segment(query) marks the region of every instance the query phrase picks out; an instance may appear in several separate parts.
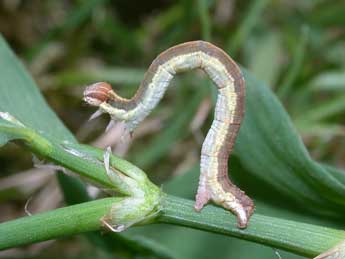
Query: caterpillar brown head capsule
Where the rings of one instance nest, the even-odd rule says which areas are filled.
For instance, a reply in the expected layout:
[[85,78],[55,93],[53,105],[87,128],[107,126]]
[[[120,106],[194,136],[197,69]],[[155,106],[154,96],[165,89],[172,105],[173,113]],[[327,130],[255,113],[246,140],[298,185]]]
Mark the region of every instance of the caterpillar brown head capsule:
[[112,89],[111,85],[105,82],[100,82],[87,86],[85,90],[84,91],[84,101],[91,105],[96,106],[98,106],[102,103],[108,101],[109,97],[109,93],[113,90]]
[[210,200],[237,215],[238,227],[243,228],[247,227],[249,219],[253,213],[254,209],[253,201],[242,191],[229,180],[228,173],[228,159],[234,145],[244,113],[245,95],[245,82],[239,67],[224,51],[210,43],[202,41],[193,41],[184,43],[170,48],[159,55],[151,64],[135,96],[130,99],[123,98],[114,93],[109,85],[105,83],[98,83],[86,88],[83,99],[90,104],[98,107],[103,112],[110,114],[113,120],[125,121],[127,130],[132,131],[153,110],[161,99],[175,74],[196,69],[202,69],[210,78],[218,89],[218,93],[215,111],[214,120],[202,146],[200,166],[200,176],[198,189],[196,197],[195,210],[200,211]]

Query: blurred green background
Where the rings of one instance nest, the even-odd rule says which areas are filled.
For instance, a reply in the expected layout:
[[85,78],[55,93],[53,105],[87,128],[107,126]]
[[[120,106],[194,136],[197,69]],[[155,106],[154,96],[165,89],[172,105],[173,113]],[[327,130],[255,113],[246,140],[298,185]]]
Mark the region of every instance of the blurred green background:
[[[81,98],[85,85],[98,81],[108,81],[119,94],[128,97],[133,96],[151,61],[162,51],[174,45],[187,41],[201,39],[209,41],[227,51],[232,58],[271,88],[282,102],[313,158],[319,161],[329,163],[339,168],[345,168],[345,1],[302,0],[298,1],[276,0],[238,1],[234,0],[136,1],[121,0],[55,1],[2,0],[0,4],[0,31],[33,76],[49,104],[65,124],[77,137],[80,142],[91,143],[100,147],[112,145],[116,152],[148,172],[151,179],[158,184],[162,183],[165,191],[188,198],[193,198],[197,184],[198,166],[200,147],[212,119],[212,98],[211,83],[198,73],[183,74],[174,79],[172,86],[157,109],[136,131],[132,142],[128,144],[120,142],[119,130],[115,127],[105,135],[104,130],[109,120],[107,115],[87,123],[88,118],[96,110],[84,104]],[[63,199],[53,174],[42,168],[32,168],[32,155],[12,143],[0,150],[0,222],[24,215],[24,206],[30,196],[30,212],[35,213],[62,206]],[[173,226],[155,226],[129,230],[130,235],[146,235],[169,248],[175,258],[303,258],[280,251],[278,256],[272,248],[209,233]],[[75,256],[107,258],[113,256],[92,245],[81,236],[58,241],[51,241],[23,248],[1,252],[0,256],[23,257]],[[98,190],[90,187],[89,191],[96,197],[101,195]],[[118,258],[129,256],[122,250]],[[239,167],[234,160],[234,168]],[[271,205],[266,204],[268,212]]]

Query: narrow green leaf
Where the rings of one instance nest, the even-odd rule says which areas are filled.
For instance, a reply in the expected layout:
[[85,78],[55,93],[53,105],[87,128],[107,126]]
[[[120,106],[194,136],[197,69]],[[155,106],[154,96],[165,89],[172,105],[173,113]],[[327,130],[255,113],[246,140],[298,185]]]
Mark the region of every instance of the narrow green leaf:
[[199,0],[197,1],[198,7],[198,9],[200,20],[202,31],[202,39],[206,41],[210,41],[211,39],[211,23],[210,18],[208,12],[208,1],[206,0]]
[[254,49],[250,51],[249,55],[248,55],[250,59],[248,69],[256,78],[264,82],[269,86],[274,88],[279,75],[280,71],[282,67],[282,57],[283,51],[281,43],[281,35],[276,32],[270,32],[257,42]]
[[303,124],[313,122],[320,122],[332,116],[340,114],[344,112],[345,110],[345,94],[343,94],[322,103],[318,106],[303,112],[303,115],[301,115],[295,119],[297,125],[298,124]]
[[244,42],[247,38],[252,30],[260,19],[265,8],[268,4],[271,1],[267,0],[258,0],[256,1],[252,1],[249,7],[247,12],[245,14],[243,20],[233,36],[232,35],[230,36],[226,45],[226,49],[233,55],[235,55],[238,51],[240,47]]
[[293,54],[291,59],[291,63],[285,77],[284,77],[280,86],[278,89],[277,93],[280,98],[284,100],[289,93],[290,95],[291,88],[295,85],[293,85],[295,81],[300,73],[302,66],[309,38],[309,29],[307,26],[303,26],[301,30],[301,35],[299,40],[295,45],[293,50]]
[[330,72],[325,72],[319,75],[312,79],[310,83],[307,85],[309,85],[308,89],[313,92],[320,91],[345,91],[345,71],[328,71]]
[[331,137],[338,136],[345,136],[345,128],[343,125],[327,123],[313,123],[308,122],[304,123],[305,122],[298,123],[298,121],[295,121],[295,124],[299,132],[303,135],[308,136],[312,136],[321,137],[325,139],[330,139]]

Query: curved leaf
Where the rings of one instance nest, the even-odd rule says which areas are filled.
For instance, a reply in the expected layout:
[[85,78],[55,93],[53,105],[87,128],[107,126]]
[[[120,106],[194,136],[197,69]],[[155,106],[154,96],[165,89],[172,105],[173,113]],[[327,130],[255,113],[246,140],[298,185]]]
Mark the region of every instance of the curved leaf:
[[244,122],[240,130],[239,136],[235,148],[235,153],[239,158],[243,167],[252,175],[264,181],[274,188],[274,191],[285,194],[297,203],[311,209],[319,211],[325,209],[331,212],[335,211],[340,212],[344,212],[345,198],[345,186],[344,182],[345,178],[345,173],[342,175],[312,160],[309,155],[300,137],[293,126],[288,115],[278,100],[273,94],[269,88],[256,80],[248,73],[244,70],[247,88],[246,110]]
[[[46,134],[48,136],[58,139],[73,141],[75,141],[74,137],[66,128],[47,104],[39,91],[30,75],[26,71],[22,64],[18,60],[10,49],[0,34],[0,69],[1,73],[0,88],[0,111],[9,113],[28,126]],[[3,136],[0,132],[0,143]]]

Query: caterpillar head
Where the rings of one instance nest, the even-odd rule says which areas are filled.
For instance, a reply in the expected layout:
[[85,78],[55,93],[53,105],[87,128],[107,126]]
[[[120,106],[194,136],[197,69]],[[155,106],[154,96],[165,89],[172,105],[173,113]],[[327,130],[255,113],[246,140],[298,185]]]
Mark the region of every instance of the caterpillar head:
[[87,86],[83,93],[84,97],[83,96],[84,101],[93,106],[100,106],[103,102],[107,102],[109,100],[111,92],[113,91],[111,85],[105,82],[99,82],[91,85]]

